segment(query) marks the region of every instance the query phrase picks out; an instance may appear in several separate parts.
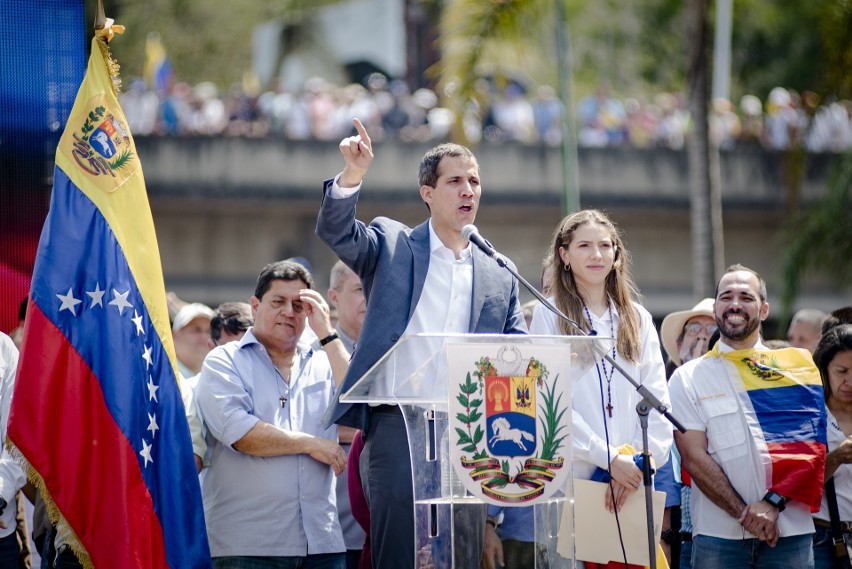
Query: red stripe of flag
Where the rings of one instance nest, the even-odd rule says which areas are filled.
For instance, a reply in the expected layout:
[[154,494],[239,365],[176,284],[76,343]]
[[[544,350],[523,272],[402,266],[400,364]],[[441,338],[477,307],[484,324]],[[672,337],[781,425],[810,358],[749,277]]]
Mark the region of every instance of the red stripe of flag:
[[[45,481],[57,506],[72,528],[88,533],[78,536],[88,547],[88,552],[95,567],[167,567],[160,524],[153,510],[153,502],[142,477],[135,451],[115,423],[105,404],[98,380],[61,332],[34,303],[30,302],[27,318],[28,333],[21,351],[30,355],[20,359],[18,377],[41,377],[41,381],[21,381],[16,386],[13,416],[19,414],[24,420],[10,420],[10,437]],[[40,452],[46,448],[62,449],[54,453]],[[153,540],[141,541],[146,536],[151,536]]]
[[772,464],[772,490],[787,498],[799,501],[808,505],[812,514],[819,511],[822,497],[824,472],[823,468],[815,468],[814,463],[822,463],[822,457],[825,451],[825,445],[820,442],[796,442],[768,443],[767,445]]

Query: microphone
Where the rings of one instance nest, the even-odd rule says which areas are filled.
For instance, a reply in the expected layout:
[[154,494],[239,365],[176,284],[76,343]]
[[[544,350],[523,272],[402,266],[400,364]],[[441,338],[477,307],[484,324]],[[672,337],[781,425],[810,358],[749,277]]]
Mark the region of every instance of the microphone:
[[463,227],[461,233],[464,238],[476,246],[490,257],[495,257],[498,253],[491,244],[491,243],[480,235],[476,226],[472,224],[468,224]]

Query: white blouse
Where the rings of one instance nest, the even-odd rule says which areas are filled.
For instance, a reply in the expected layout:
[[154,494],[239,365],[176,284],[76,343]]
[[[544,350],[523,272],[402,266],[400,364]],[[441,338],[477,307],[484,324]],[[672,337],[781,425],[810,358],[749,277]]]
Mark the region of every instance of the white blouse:
[[[642,449],[642,437],[636,406],[641,398],[629,381],[615,370],[611,383],[611,403],[614,411],[611,418],[606,411],[607,399],[606,377],[610,374],[611,364],[602,360],[585,374],[573,382],[572,391],[574,454],[573,476],[577,479],[590,479],[596,467],[605,469],[618,452],[617,447],[628,443],[639,453]],[[666,405],[670,407],[664,364],[661,352],[659,338],[650,313],[641,305],[633,303],[640,318],[640,356],[638,362],[629,362],[617,353],[615,359],[637,382],[645,386]],[[650,451],[657,467],[666,463],[673,440],[673,428],[670,422],[653,409],[649,416],[648,434]],[[540,303],[535,309],[530,327],[530,334],[561,335],[556,316]],[[598,336],[609,336],[612,330],[618,334],[619,318],[615,306],[611,304],[611,309],[600,318],[590,313],[593,328],[598,331]],[[605,423],[608,431],[608,445],[605,430]],[[610,313],[615,321],[610,325]]]
[[[852,521],[852,464],[843,464],[838,467],[833,475],[838,506],[838,510],[841,521]],[[846,434],[842,431],[836,419],[827,408],[827,436],[828,450],[833,451],[847,438]],[[827,497],[824,492],[822,499],[820,511],[814,515],[815,518],[826,521],[830,521],[830,517],[827,502]]]

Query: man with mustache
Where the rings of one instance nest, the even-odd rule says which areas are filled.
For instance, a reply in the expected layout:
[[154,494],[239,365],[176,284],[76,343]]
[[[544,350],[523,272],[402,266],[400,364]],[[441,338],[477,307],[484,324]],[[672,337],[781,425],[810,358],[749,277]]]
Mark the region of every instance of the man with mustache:
[[811,541],[814,528],[810,513],[821,496],[821,483],[825,457],[825,408],[818,373],[808,352],[796,348],[768,351],[761,341],[760,325],[769,315],[765,282],[755,271],[738,264],[728,268],[717,286],[713,313],[720,332],[720,340],[707,355],[688,362],[674,372],[670,384],[672,407],[687,429],[686,433],[675,432],[675,439],[685,469],[692,475],[693,568],[750,567],[757,569],[773,567],[813,568],[814,564]]

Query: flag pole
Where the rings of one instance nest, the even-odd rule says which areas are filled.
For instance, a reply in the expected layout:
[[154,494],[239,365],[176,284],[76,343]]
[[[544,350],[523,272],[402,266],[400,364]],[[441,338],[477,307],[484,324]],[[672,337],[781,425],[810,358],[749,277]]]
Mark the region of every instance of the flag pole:
[[106,24],[106,20],[104,8],[102,0],[97,0],[97,6],[94,27],[95,31],[104,29]]

